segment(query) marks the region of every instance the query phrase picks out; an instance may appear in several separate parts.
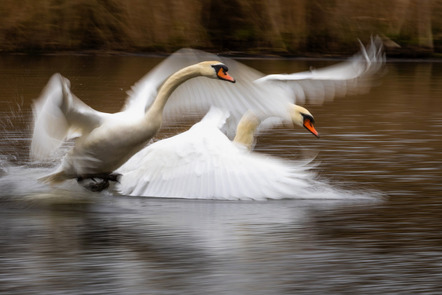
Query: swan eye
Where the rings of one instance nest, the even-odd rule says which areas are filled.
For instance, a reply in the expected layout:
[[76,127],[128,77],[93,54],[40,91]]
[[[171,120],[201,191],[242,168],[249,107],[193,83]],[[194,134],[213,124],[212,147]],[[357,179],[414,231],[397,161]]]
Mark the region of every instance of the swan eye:
[[315,122],[315,121],[313,117],[313,116],[307,114],[301,113],[301,114],[303,118],[303,120],[304,120],[308,119],[313,125]]
[[228,81],[230,82],[235,83],[235,79],[232,77],[227,73],[228,69],[228,68],[226,65],[222,64],[215,64],[217,65],[212,65],[212,66],[214,69],[218,78],[222,80]]
[[219,73],[220,71],[221,70],[223,74],[226,74],[228,70],[228,67],[226,65],[222,64],[215,64],[217,65],[213,65],[211,66],[215,69],[216,73]]

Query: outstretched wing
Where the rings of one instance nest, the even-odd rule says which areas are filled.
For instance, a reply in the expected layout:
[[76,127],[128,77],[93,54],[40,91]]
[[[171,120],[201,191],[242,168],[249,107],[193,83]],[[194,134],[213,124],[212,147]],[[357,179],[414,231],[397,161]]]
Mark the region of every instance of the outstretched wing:
[[257,80],[257,83],[266,85],[273,84],[277,84],[282,85],[291,90],[296,103],[303,103],[307,101],[311,103],[321,104],[326,100],[330,100],[336,97],[367,92],[371,86],[372,81],[380,72],[385,62],[385,56],[383,49],[382,41],[379,37],[371,38],[371,42],[366,48],[361,44],[361,51],[346,61],[327,67],[308,71],[289,74],[273,74],[265,76]]
[[260,200],[270,198],[288,198],[309,186],[312,174],[308,173],[309,166],[301,164],[290,164],[285,160],[256,153],[250,153],[247,149],[232,142],[218,129],[225,116],[223,112],[212,108],[202,121],[196,124],[189,130],[173,137],[152,144],[137,154],[117,171],[123,174],[118,188],[121,193],[126,195],[164,197],[212,199],[239,199]]
[[218,60],[226,64],[229,68],[229,73],[236,78],[237,84],[225,83],[199,76],[184,83],[173,92],[164,110],[164,123],[167,124],[185,116],[202,116],[213,106],[228,109],[230,113],[226,126],[226,130],[229,136],[233,135],[237,124],[244,113],[251,111],[261,118],[265,118],[274,116],[284,120],[288,119],[287,103],[301,103],[307,100],[316,103],[321,103],[327,99],[365,91],[369,88],[371,80],[382,67],[385,59],[380,38],[374,38],[367,49],[361,46],[361,52],[347,61],[327,68],[286,75],[265,75],[258,71],[232,59],[193,49],[181,49],[166,59],[155,68],[134,86],[129,94],[124,111],[143,112],[148,108],[155,98],[159,88],[166,78],[181,68],[206,60]]
[[104,115],[88,106],[72,94],[69,89],[70,81],[59,74],[53,74],[39,98],[33,103],[33,113],[34,117],[33,126],[33,133],[30,152],[31,159],[36,160],[42,160],[50,158],[53,154],[62,144],[68,135],[75,133],[80,135],[91,130],[100,124]]
[[254,84],[255,80],[262,77],[262,73],[232,59],[219,56],[198,50],[188,49],[181,49],[166,59],[139,81],[131,90],[123,111],[134,112],[145,111],[155,99],[158,89],[167,77],[184,67],[200,62],[210,60],[219,60],[228,66],[230,74],[237,79],[235,84],[222,82],[223,81],[201,77],[194,78],[180,85],[171,95],[164,109],[164,125],[186,116],[190,116],[202,117],[213,106],[229,110],[230,114],[227,124],[228,134],[233,135],[238,122],[244,113],[250,110],[258,114],[271,114],[281,116],[287,115],[287,104],[291,100],[290,96],[284,94],[284,90],[279,87],[270,88]]

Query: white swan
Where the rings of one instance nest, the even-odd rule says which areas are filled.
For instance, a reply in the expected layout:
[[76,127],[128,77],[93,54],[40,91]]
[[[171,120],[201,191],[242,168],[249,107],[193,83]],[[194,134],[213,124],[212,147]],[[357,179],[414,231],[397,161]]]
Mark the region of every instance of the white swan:
[[[122,175],[116,189],[123,195],[209,199],[244,199],[255,200],[287,198],[296,196],[305,198],[305,191],[314,187],[314,174],[309,172],[309,161],[299,162],[290,161],[250,151],[256,128],[261,121],[250,112],[245,114],[238,125],[236,136],[232,142],[220,129],[228,116],[228,112],[217,108],[212,107],[205,117],[186,131],[177,135],[151,144],[138,153],[117,170]],[[318,135],[312,124],[313,116],[304,108],[292,104],[291,110],[293,123],[302,126],[308,121],[311,133]]]
[[367,91],[384,64],[385,58],[381,39],[377,37],[372,39],[366,49],[361,43],[361,51],[357,54],[345,61],[329,67],[291,74],[265,75],[258,71],[230,58],[221,57],[202,51],[190,49],[181,49],[163,61],[138,82],[132,89],[126,104],[125,109],[141,112],[148,108],[155,97],[156,90],[164,79],[179,68],[204,60],[218,59],[228,66],[230,72],[235,74],[238,80],[234,87],[206,79],[194,79],[183,85],[172,94],[164,110],[165,123],[170,122],[169,118],[174,118],[183,113],[191,113],[204,116],[212,105],[229,110],[230,115],[224,128],[231,139],[235,133],[236,127],[243,114],[252,110],[259,118],[266,118],[272,116],[288,122],[291,120],[288,105],[295,103],[299,105],[308,102],[318,104],[334,98]]
[[108,180],[115,180],[115,175],[110,174],[119,167],[146,144],[158,131],[162,122],[162,113],[167,101],[171,94],[179,85],[192,78],[202,76],[232,82],[236,82],[227,72],[227,66],[217,61],[211,62],[203,62],[186,67],[170,76],[161,87],[156,98],[146,112],[135,112],[124,111],[112,114],[99,112],[88,106],[72,94],[69,89],[69,81],[58,74],[54,75],[50,80],[40,99],[34,105],[35,120],[31,149],[31,158],[43,159],[59,147],[70,131],[74,130],[82,134],[76,139],[74,148],[68,152],[56,172],[41,179],[52,184],[72,178],[78,179],[99,177],[103,179],[94,189],[100,190],[108,186]]

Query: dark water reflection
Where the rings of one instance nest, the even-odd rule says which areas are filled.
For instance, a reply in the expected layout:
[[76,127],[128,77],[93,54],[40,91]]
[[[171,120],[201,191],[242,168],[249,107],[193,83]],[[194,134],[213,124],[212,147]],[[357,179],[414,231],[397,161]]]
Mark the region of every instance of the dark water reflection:
[[[441,183],[442,145],[442,62],[390,62],[378,87],[368,94],[339,99],[321,106],[307,106],[316,117],[321,139],[317,140],[303,130],[279,128],[260,136],[256,150],[294,159],[301,153],[318,153],[318,174],[337,186],[362,191],[370,189],[382,191],[387,198],[381,202],[356,201],[296,200],[257,202],[197,201],[118,197],[109,193],[91,194],[73,185],[56,189],[41,188],[34,180],[44,168],[28,167],[30,101],[38,95],[52,73],[61,72],[71,79],[74,92],[88,103],[103,111],[116,112],[122,104],[125,91],[161,59],[135,56],[90,57],[86,56],[54,56],[50,57],[2,56],[0,60],[0,135],[0,278],[0,294],[405,294],[413,293],[438,294],[442,289]],[[273,60],[244,60],[249,64],[267,73],[303,70],[312,65],[320,67],[333,61]],[[163,130],[162,136],[172,133],[174,129]]]

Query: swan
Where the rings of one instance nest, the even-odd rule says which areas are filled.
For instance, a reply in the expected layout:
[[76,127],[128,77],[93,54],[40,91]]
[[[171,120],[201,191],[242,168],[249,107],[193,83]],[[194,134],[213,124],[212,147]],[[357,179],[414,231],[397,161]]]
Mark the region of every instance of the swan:
[[[299,193],[305,195],[305,190],[312,189],[314,174],[307,172],[310,168],[307,161],[289,161],[275,157],[258,153],[251,151],[254,139],[254,134],[260,122],[259,118],[251,112],[247,112],[241,119],[237,127],[236,135],[232,142],[220,129],[224,124],[229,115],[228,111],[214,107],[213,106],[203,119],[188,130],[172,137],[155,142],[146,147],[134,156],[116,171],[122,175],[116,187],[119,193],[124,195],[178,198],[217,199],[238,199],[261,200],[272,198],[288,198]],[[292,123],[301,126],[308,125],[308,130],[317,137],[318,133],[313,125],[313,117],[308,110],[300,106],[291,105]]]
[[136,113],[125,111],[111,114],[94,110],[72,94],[69,88],[69,80],[56,73],[49,81],[41,96],[34,104],[34,130],[31,145],[31,158],[36,159],[42,159],[46,158],[57,149],[71,132],[79,132],[80,136],[76,139],[74,147],[65,155],[59,168],[53,173],[40,180],[53,184],[74,178],[80,181],[87,179],[103,179],[90,188],[94,190],[102,190],[109,185],[108,180],[117,180],[117,175],[112,173],[148,142],[160,129],[162,122],[162,113],[168,99],[175,89],[189,79],[201,76],[235,83],[235,79],[229,75],[227,66],[218,61],[204,61],[184,68],[171,75],[160,88],[155,99],[146,111]]

